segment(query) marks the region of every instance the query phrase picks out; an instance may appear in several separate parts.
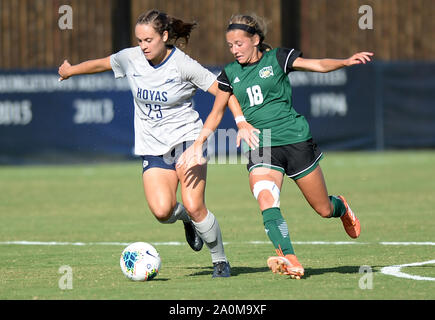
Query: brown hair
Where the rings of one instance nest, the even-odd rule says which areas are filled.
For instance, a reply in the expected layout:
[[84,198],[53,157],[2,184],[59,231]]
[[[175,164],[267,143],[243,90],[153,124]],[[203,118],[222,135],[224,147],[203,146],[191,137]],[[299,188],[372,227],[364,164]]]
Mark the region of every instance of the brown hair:
[[258,46],[260,51],[267,51],[273,48],[270,45],[264,42],[267,31],[267,23],[264,18],[259,17],[254,14],[247,15],[241,14],[235,14],[230,18],[227,31],[231,30],[230,25],[243,25],[248,28],[241,28],[252,36],[256,33],[260,38],[260,42]]
[[147,12],[140,15],[138,19],[136,24],[151,24],[156,31],[161,35],[163,35],[164,31],[168,31],[168,42],[175,43],[179,39],[184,39],[187,45],[192,30],[197,24],[196,22],[188,23],[185,22],[180,19],[171,16],[165,13],[159,11],[155,9],[152,9]]

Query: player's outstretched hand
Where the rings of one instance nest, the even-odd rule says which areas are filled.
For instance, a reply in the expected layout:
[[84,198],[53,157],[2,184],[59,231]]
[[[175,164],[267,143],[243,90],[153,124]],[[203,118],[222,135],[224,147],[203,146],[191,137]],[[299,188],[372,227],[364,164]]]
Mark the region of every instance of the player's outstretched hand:
[[241,146],[240,145],[242,139],[243,140],[248,144],[251,149],[255,150],[259,145],[259,138],[260,130],[252,126],[252,125],[245,121],[238,123],[237,143],[237,147]]
[[359,52],[350,57],[351,58],[346,59],[345,65],[347,66],[351,66],[357,64],[366,64],[366,63],[371,61],[371,57],[375,54],[371,52]]
[[59,76],[60,76],[58,80],[60,81],[68,79],[70,77],[68,73],[68,69],[72,66],[71,65],[67,60],[64,60],[63,64],[59,67],[58,72]]

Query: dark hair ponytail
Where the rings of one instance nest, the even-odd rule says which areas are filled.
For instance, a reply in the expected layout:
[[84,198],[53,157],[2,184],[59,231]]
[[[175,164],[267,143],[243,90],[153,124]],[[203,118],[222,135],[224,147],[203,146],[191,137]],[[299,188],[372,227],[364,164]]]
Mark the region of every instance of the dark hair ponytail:
[[163,35],[164,31],[168,31],[168,42],[173,43],[177,42],[178,39],[184,39],[186,44],[188,43],[190,37],[190,33],[197,24],[196,22],[188,23],[185,22],[180,19],[170,16],[167,14],[154,9],[140,15],[138,19],[136,24],[151,24],[157,32],[161,35]]

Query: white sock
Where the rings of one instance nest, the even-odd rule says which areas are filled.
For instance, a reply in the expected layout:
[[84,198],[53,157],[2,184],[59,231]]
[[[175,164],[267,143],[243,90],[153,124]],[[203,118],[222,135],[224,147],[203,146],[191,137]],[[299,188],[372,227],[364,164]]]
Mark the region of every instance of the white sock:
[[178,220],[182,220],[183,222],[187,222],[191,220],[182,204],[177,202],[169,219],[165,221],[161,221],[161,223],[166,224],[170,224],[174,223]]
[[197,222],[192,221],[198,234],[202,239],[209,249],[212,257],[212,262],[227,261],[226,256],[224,250],[221,232],[218,222],[214,215],[209,211],[208,211],[207,215],[203,221]]

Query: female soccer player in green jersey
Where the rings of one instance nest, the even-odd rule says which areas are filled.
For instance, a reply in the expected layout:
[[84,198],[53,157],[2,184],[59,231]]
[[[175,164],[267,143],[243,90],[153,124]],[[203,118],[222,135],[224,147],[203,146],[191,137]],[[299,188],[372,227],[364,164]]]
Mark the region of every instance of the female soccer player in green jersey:
[[[304,269],[297,259],[290,239],[288,227],[280,209],[280,194],[284,174],[293,179],[310,205],[323,218],[340,217],[346,232],[351,238],[357,238],[360,234],[360,224],[343,196],[329,196],[319,162],[323,155],[312,138],[307,120],[295,111],[292,104],[292,90],[288,75],[292,71],[330,72],[345,67],[368,62],[373,53],[367,52],[357,53],[347,59],[305,59],[299,50],[282,48],[271,49],[263,42],[265,38],[264,25],[257,16],[234,15],[230,20],[226,34],[226,39],[230,50],[236,60],[226,66],[218,77],[219,89],[212,111],[205,123],[202,131],[195,143],[184,154],[179,160],[178,166],[190,164],[199,160],[203,144],[220,123],[223,113],[231,95],[235,95],[241,105],[243,114],[233,113],[239,130],[237,145],[244,139],[252,148],[245,147],[249,162],[247,166],[251,190],[258,203],[262,213],[265,230],[278,255],[268,258],[267,263],[271,271],[289,275],[293,278],[300,278],[304,273]],[[257,140],[252,132],[259,132]]]

